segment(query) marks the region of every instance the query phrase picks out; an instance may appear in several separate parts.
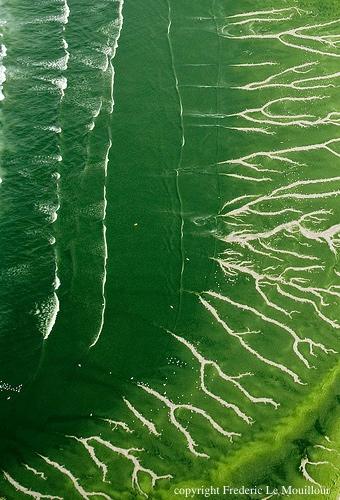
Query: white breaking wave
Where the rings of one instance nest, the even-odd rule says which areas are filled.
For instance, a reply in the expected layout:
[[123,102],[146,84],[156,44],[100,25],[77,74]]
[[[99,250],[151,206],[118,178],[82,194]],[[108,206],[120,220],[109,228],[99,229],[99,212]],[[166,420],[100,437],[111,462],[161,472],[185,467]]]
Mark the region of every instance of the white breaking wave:
[[60,13],[60,14],[49,16],[42,17],[38,17],[32,20],[28,21],[24,21],[23,24],[42,24],[50,22],[57,22],[66,25],[68,22],[70,11],[67,1],[68,0],[63,1],[62,9]]
[[53,78],[41,77],[40,79],[42,80],[50,83],[56,87],[60,93],[62,97],[64,97],[65,91],[67,88],[67,86],[68,82],[66,77],[64,76],[59,76],[61,77]]
[[70,52],[68,50],[68,44],[65,38],[63,38],[63,45],[65,53],[65,66],[64,70],[66,70],[68,68],[68,64],[70,56]]
[[64,0],[63,13],[63,20],[64,20],[63,24],[67,24],[69,19],[70,13],[70,9],[68,5],[67,0]]
[[53,295],[49,303],[50,305],[50,314],[49,319],[46,325],[46,329],[44,333],[44,341],[48,338],[56,322],[57,316],[59,312],[60,308],[60,304],[58,296],[56,292],[59,288],[61,283],[58,275],[58,267],[56,263]]
[[53,125],[49,126],[41,126],[39,127],[41,130],[54,132],[55,133],[60,134],[62,131],[61,127]]
[[68,56],[66,53],[64,56],[58,59],[53,61],[49,61],[43,62],[39,64],[39,63],[36,65],[40,65],[43,67],[57,69],[64,71],[67,69],[68,65]]
[[[56,322],[57,318],[60,308],[60,302],[56,291],[61,287],[61,282],[58,273],[58,263],[56,249],[54,250],[55,256],[55,267],[54,288],[53,297],[51,302],[52,306],[50,311],[49,320],[46,326],[44,337],[44,341],[48,338],[53,329]],[[52,177],[55,179],[57,192],[57,205],[54,210],[52,214],[51,223],[53,224],[57,219],[58,215],[58,211],[60,208],[60,185],[59,183],[61,176],[59,172],[55,172]],[[54,236],[50,243],[53,245],[57,242]]]
[[[43,339],[47,340],[54,327],[60,308],[60,303],[57,292],[61,284],[58,272],[58,267],[56,251],[55,249],[55,272],[53,286],[54,289],[52,294],[48,299],[46,303],[42,305],[41,310],[37,310],[37,314],[41,315],[41,328],[43,332]],[[58,219],[58,211],[60,207],[60,192],[59,181],[61,177],[59,172],[55,172],[52,177],[53,177],[56,183],[57,193],[57,205],[41,204],[38,207],[40,211],[49,216],[51,225]],[[49,241],[51,245],[55,245],[56,241],[55,237],[51,236]]]
[[38,307],[35,313],[39,318],[40,327],[44,341],[48,338],[53,329],[60,309],[60,305],[58,297],[56,291],[59,287],[60,283],[59,279],[57,275],[57,265],[56,267],[56,272],[54,282],[54,291],[43,304],[41,304],[40,308]]
[[7,51],[5,44],[1,44],[0,47],[0,101],[4,100],[5,98],[4,94],[3,93],[3,85],[6,80],[6,68],[4,64],[3,63],[4,58],[6,57]]

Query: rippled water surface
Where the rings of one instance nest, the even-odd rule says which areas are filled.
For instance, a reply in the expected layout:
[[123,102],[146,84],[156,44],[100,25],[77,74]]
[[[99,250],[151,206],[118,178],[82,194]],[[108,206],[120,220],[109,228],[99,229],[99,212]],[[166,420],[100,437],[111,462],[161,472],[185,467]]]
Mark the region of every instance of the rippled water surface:
[[[205,498],[211,487],[215,488],[214,498],[248,499],[287,498],[336,499],[339,494],[339,415],[340,235],[340,111],[339,107],[340,5],[337,0],[147,0],[140,2],[129,0],[0,0],[0,358],[0,495],[6,499],[169,499],[191,497]],[[244,494],[236,491],[223,495],[223,486],[253,488]]]

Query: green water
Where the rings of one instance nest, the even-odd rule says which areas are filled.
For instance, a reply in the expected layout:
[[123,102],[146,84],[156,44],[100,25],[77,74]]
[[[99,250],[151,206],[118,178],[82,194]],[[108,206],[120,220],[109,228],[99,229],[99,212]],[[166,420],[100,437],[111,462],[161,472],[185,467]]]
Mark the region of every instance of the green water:
[[[47,498],[181,499],[185,488],[195,499],[209,496],[201,489],[215,487],[215,498],[336,498],[339,493],[338,368],[340,273],[338,254],[340,176],[338,172],[340,151],[338,98],[340,45],[338,1],[325,0],[292,1],[150,0],[143,2],[100,0],[36,1],[0,0],[1,62],[6,71],[0,111],[1,237],[0,285],[1,351],[1,388],[0,495],[6,499]],[[223,494],[223,486],[254,488],[253,492]]]

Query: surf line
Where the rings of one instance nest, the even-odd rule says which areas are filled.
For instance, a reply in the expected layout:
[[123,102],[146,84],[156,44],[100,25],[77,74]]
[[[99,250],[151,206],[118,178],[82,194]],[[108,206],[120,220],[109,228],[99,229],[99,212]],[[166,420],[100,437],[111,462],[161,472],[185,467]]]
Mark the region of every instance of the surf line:
[[[47,340],[51,333],[56,323],[58,314],[60,310],[60,303],[57,292],[61,284],[58,273],[58,258],[56,249],[54,247],[55,263],[55,270],[53,286],[52,303],[52,310],[48,319],[43,337],[44,340]],[[58,212],[60,208],[60,186],[59,182],[61,177],[59,172],[55,172],[53,176],[55,180],[57,192],[57,205],[54,210],[51,216],[51,224],[55,223],[58,217]],[[50,241],[51,245],[55,245],[56,241],[55,237],[53,235]],[[62,161],[62,158],[60,154],[57,161]]]
[[[60,301],[57,292],[61,285],[61,284],[58,274],[58,257],[56,249],[54,250],[55,256],[55,274],[53,287],[54,289],[52,299],[52,311],[49,320],[48,320],[44,334],[44,340],[47,340],[51,333],[56,323],[60,308]],[[64,64],[60,71],[64,72],[67,71],[70,54],[68,50],[68,44],[65,37],[65,27],[68,23],[70,15],[70,9],[66,0],[64,0],[63,11],[62,15],[60,19],[63,25],[62,28],[63,33],[62,40],[64,52]],[[57,219],[60,206],[60,179],[61,175],[58,171],[53,174],[56,183],[57,195],[57,207],[53,214],[51,223],[53,224]],[[61,76],[52,80],[59,90],[61,95],[60,102],[61,103],[65,95],[65,91],[67,88],[67,77]],[[57,161],[62,161],[62,157],[60,149],[60,142],[58,146],[59,154]],[[51,242],[54,246],[56,242],[54,236]]]
[[[107,181],[108,171],[109,155],[112,145],[111,126],[111,122],[109,122],[108,127],[109,142],[104,163],[104,181],[103,194],[104,206],[102,223],[103,227],[104,260],[104,262],[102,285],[102,302],[101,319],[98,331],[89,347],[89,348],[93,348],[99,340],[102,333],[105,321],[106,303],[107,264],[108,258],[107,229],[106,221],[107,207]],[[111,79],[110,87],[111,89],[111,97],[110,116],[113,112],[114,104],[114,87],[115,73],[113,63],[117,50],[124,21],[123,10],[124,4],[124,0],[118,0],[118,29],[111,52],[109,56],[110,58],[108,67],[106,71],[110,71]]]

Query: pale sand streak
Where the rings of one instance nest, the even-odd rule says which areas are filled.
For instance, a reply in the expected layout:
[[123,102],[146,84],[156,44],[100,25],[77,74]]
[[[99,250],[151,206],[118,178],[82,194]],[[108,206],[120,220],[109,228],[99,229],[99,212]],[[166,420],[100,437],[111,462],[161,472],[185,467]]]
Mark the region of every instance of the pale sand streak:
[[[157,481],[163,479],[170,479],[173,477],[169,474],[165,475],[158,475],[152,470],[143,466],[138,458],[132,452],[139,452],[145,450],[138,448],[123,448],[114,445],[110,442],[105,440],[99,436],[92,436],[85,438],[78,438],[74,436],[69,436],[82,444],[90,455],[91,458],[97,466],[102,471],[103,477],[103,481],[107,483],[106,477],[108,470],[107,466],[97,458],[94,447],[88,443],[94,442],[103,446],[113,452],[113,453],[126,459],[133,465],[133,470],[131,476],[132,487],[136,489],[142,495],[146,497],[148,496],[141,487],[139,483],[139,474],[141,473],[149,476],[153,488],[155,486]],[[102,495],[104,494],[93,493],[89,494],[87,493],[88,496]]]
[[331,35],[325,36],[307,35],[302,33],[309,30],[331,26],[339,23],[339,19],[331,21],[312,25],[303,26],[296,28],[284,30],[278,33],[274,33],[258,34],[254,33],[242,35],[233,35],[228,32],[228,26],[232,26],[232,24],[226,25],[222,27],[220,36],[231,39],[238,40],[257,39],[276,40],[286,46],[310,53],[331,57],[339,58],[340,54],[329,52],[303,45],[298,45],[297,43],[289,42],[282,37],[289,36],[296,40],[311,40],[322,44],[326,44],[332,47],[336,47],[340,35]]
[[161,435],[157,430],[153,422],[152,422],[144,417],[127,399],[123,397],[123,399],[125,403],[130,410],[141,423],[145,426],[146,426],[150,433],[156,436],[157,437]]
[[90,497],[95,496],[105,498],[105,500],[112,500],[110,496],[100,492],[89,492],[84,489],[80,484],[78,479],[73,475],[71,471],[64,466],[59,464],[58,462],[54,461],[47,457],[42,455],[39,455],[45,462],[53,468],[59,471],[60,473],[68,478],[79,495],[85,500],[90,500]]
[[233,300],[227,296],[211,291],[206,291],[204,293],[219,300],[226,302],[244,311],[250,312],[262,319],[266,323],[272,324],[285,331],[292,337],[293,341],[293,350],[295,354],[306,367],[310,369],[311,365],[307,359],[299,350],[300,344],[308,344],[311,354],[313,354],[313,348],[318,348],[325,353],[331,352],[335,353],[335,351],[331,349],[326,348],[322,343],[318,343],[309,338],[300,338],[293,329],[286,325],[286,324],[266,315],[259,311],[257,309],[242,303]]
[[199,452],[195,449],[198,446],[187,429],[181,424],[179,422],[176,417],[176,411],[181,409],[201,416],[210,423],[211,426],[219,433],[228,438],[232,441],[232,438],[236,436],[240,436],[240,434],[234,432],[226,431],[205,411],[197,407],[190,404],[176,404],[166,397],[148,386],[140,383],[136,385],[165,404],[168,409],[169,420],[186,439],[188,448],[192,454],[198,457],[209,458],[209,456],[205,453]]
[[189,349],[200,365],[200,382],[202,391],[217,401],[223,406],[233,409],[237,415],[249,424],[253,423],[253,419],[246,415],[235,405],[227,402],[207,389],[205,382],[205,370],[207,366],[212,366],[217,372],[220,378],[232,384],[250,400],[254,404],[260,403],[269,404],[277,408],[280,406],[273,399],[264,397],[256,397],[252,395],[238,381],[244,377],[251,376],[254,374],[247,372],[235,376],[227,375],[221,368],[217,362],[204,358],[192,344],[185,339],[171,332],[168,332],[175,338]]
[[283,372],[288,374],[297,384],[304,385],[299,376],[294,372],[286,366],[282,364],[271,360],[263,356],[249,345],[244,339],[243,335],[252,333],[250,331],[242,332],[234,332],[227,324],[224,320],[222,320],[217,311],[210,303],[201,296],[198,297],[201,303],[210,313],[215,319],[230,336],[238,340],[242,347],[261,361],[266,364],[273,367],[278,369]]
[[26,469],[42,479],[45,480],[47,479],[44,473],[42,472],[40,472],[33,467],[32,467],[27,464],[23,464]]
[[22,485],[14,479],[11,475],[4,471],[3,472],[4,476],[6,480],[10,483],[13,488],[20,493],[24,494],[33,498],[36,500],[48,499],[53,500],[63,500],[63,497],[61,497],[53,495],[49,495],[43,494],[39,492],[36,492]]

